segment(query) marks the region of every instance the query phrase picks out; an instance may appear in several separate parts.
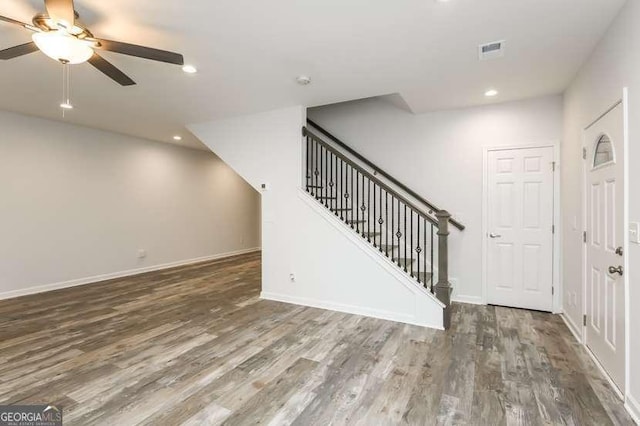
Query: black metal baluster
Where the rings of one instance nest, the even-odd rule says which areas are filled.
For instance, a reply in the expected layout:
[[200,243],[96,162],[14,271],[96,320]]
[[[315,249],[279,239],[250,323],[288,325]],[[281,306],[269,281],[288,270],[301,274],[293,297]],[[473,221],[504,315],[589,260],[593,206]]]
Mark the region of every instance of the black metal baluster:
[[397,215],[398,215],[397,219],[398,229],[396,234],[398,245],[397,261],[398,266],[401,266],[400,260],[401,254],[401,248],[400,239],[402,236],[400,220],[401,220],[401,209],[400,202],[398,199]]
[[324,180],[324,188],[325,204],[327,208],[331,209],[330,197],[331,187],[329,186],[330,178],[330,164],[332,153],[327,149],[325,153],[324,166],[325,170],[324,171],[325,175]]
[[[354,178],[354,167],[351,167],[350,172],[350,180],[351,198],[353,198],[354,190],[354,184],[353,186]],[[354,221],[353,206],[354,200],[350,198],[350,207],[349,205],[350,211],[350,217],[351,221],[352,221],[351,225],[352,229],[354,226],[353,219]]]
[[[312,153],[313,157],[311,160],[313,163],[313,177],[311,181],[311,186],[316,186],[316,183],[315,183],[318,178],[318,165],[316,161],[317,161],[318,157],[318,143],[319,142],[314,139],[312,139],[313,146],[312,150],[313,154]],[[318,194],[314,189],[314,195],[316,199],[318,198]]]
[[362,235],[364,238],[365,234],[365,229],[364,216],[366,208],[365,207],[365,179],[364,174],[361,174],[362,179],[361,184],[361,204],[359,207],[360,211],[361,211],[363,223],[362,226]]
[[310,163],[309,165],[310,159],[310,141],[309,136],[306,136],[306,153],[305,172],[304,170],[305,176],[305,183],[304,181],[306,191],[312,194],[313,196],[313,192],[310,191],[309,184],[309,175]]
[[404,259],[405,257],[404,268],[405,272],[407,272],[407,232],[406,234],[407,228],[407,223],[406,225],[407,217],[407,206],[405,203],[404,208],[404,236],[405,234],[404,243]]
[[431,275],[430,288],[431,286],[430,291],[433,292],[433,285],[435,277],[434,276],[434,226],[432,223],[431,228],[431,260],[430,258],[431,263],[430,268]]
[[371,206],[371,182],[367,177],[367,238],[368,242],[371,242],[371,226],[370,228],[371,220],[370,214]]
[[349,220],[350,206],[349,208],[350,195],[351,197],[349,190],[350,188],[349,177],[350,170],[352,172],[352,168],[349,164],[345,164],[345,183],[346,193],[344,194],[345,208],[345,220]]
[[316,140],[317,149],[315,150],[316,166],[315,165],[316,171],[316,177],[314,185],[316,188],[316,198],[322,203],[323,201],[321,197],[321,192],[317,188],[322,185],[322,173],[320,160],[322,155],[323,146]]
[[391,253],[390,255],[393,260],[393,250],[391,246],[393,245],[394,241],[395,241],[393,237],[395,229],[395,198],[392,194],[391,207],[391,216],[392,220],[391,229],[392,237],[391,239],[392,243],[390,247],[389,245],[389,249],[391,249]]
[[320,193],[324,198],[324,206],[328,208],[329,204],[327,198],[328,187],[327,183],[327,160],[329,157],[329,149],[325,148],[324,152],[320,158],[322,159],[322,166],[319,168],[322,170],[322,174],[323,178],[320,180],[322,188],[320,188]]
[[425,251],[423,259],[423,264],[424,268],[423,269],[425,273],[425,278],[424,282],[425,288],[427,285],[426,273],[427,271],[427,251],[426,253],[427,247],[427,226],[428,224],[431,229],[432,225],[432,224],[425,219],[425,223],[424,240],[423,238],[424,244],[424,249]]
[[329,185],[331,188],[331,194],[328,195],[332,198],[329,199],[329,204],[331,204],[331,209],[337,217],[338,213],[339,212],[337,212],[333,202],[333,189],[335,185],[334,178],[333,178],[335,174],[333,170],[333,157],[335,157],[335,153],[331,153],[331,165],[329,173],[331,174],[331,183],[330,181]]
[[359,175],[360,175],[359,171],[356,171],[356,181],[355,186],[356,190],[355,205],[355,209],[356,229],[357,233],[360,233],[359,218],[360,193],[359,188]]
[[386,238],[385,238],[387,249],[387,250],[386,254],[388,258],[389,235],[388,216],[388,191],[385,190],[385,234]]
[[[320,146],[320,154],[319,158],[320,166],[320,177],[318,186],[315,189],[316,193],[318,193],[322,198],[323,184],[324,173],[323,164],[323,158],[327,150],[324,146]],[[326,208],[326,204],[325,202],[325,206]]]
[[[307,180],[308,185],[312,186],[314,185],[315,173],[314,163],[315,159],[315,141],[312,137],[310,140],[311,149],[311,153],[309,169],[309,177],[308,182]],[[315,192],[313,195],[315,196]]]
[[382,252],[382,248],[384,236],[383,229],[383,225],[384,223],[386,227],[386,225],[382,217],[382,187],[379,187],[379,201],[380,205],[379,212],[379,219],[378,219],[380,235],[380,242],[379,247],[381,252]]
[[[413,230],[413,209],[410,209],[410,254],[409,252],[410,256],[408,259],[412,259],[413,257],[413,243],[414,239]],[[410,270],[411,276],[414,276],[414,265],[413,267],[414,262],[412,260],[411,263]]]
[[416,261],[417,267],[417,275],[418,283],[422,282],[421,281],[420,270],[420,255],[422,250],[420,246],[420,222],[422,218],[419,214],[417,217],[417,245],[416,249],[417,257]]
[[344,200],[343,196],[344,190],[343,172],[344,166],[344,162],[342,159],[340,162],[340,192],[339,190],[338,195],[340,198],[340,216],[343,221],[344,219]]
[[343,217],[342,206],[342,199],[341,194],[342,190],[341,185],[341,175],[342,159],[336,155],[336,193],[335,198],[336,208],[339,213],[339,217]]
[[373,226],[373,244],[375,248],[376,246],[376,196],[376,184],[374,181],[373,186],[373,215],[372,220],[374,221]]

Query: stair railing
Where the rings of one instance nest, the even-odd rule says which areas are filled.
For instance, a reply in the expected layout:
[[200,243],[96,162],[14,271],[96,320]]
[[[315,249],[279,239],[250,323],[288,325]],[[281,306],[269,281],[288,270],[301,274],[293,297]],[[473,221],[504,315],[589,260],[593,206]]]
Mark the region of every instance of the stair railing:
[[333,146],[305,127],[302,132],[305,139],[305,178],[304,187],[306,191],[406,273],[431,292],[445,305],[443,325],[448,329],[450,321],[450,300],[451,288],[448,275],[448,246],[449,224],[453,223],[450,214],[443,210],[437,210],[434,217],[411,201]]
[[[374,175],[381,175],[395,186],[399,188],[404,192],[428,208],[430,214],[441,210],[435,205],[402,183],[394,177],[372,162],[335,136],[313,121],[307,118],[307,123],[333,142],[336,145],[340,147],[361,162],[369,167],[374,171]],[[454,218],[450,218],[450,223],[456,228],[461,231],[465,229],[464,225]]]

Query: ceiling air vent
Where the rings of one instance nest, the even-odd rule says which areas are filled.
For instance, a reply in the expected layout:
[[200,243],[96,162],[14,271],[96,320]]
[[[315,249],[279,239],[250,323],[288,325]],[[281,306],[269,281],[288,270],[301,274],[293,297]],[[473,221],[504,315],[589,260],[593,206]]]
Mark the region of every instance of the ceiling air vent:
[[505,43],[504,39],[500,41],[497,41],[480,45],[479,48],[479,60],[486,60],[500,58],[504,56]]

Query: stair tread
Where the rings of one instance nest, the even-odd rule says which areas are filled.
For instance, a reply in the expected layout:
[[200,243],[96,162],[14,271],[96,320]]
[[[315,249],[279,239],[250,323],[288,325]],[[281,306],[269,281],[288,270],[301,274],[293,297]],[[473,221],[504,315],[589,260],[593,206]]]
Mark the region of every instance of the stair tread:
[[315,197],[316,199],[329,200],[336,200],[339,198],[335,196],[322,196],[316,195]]
[[368,221],[361,219],[346,219],[345,222],[350,224],[361,223],[365,223]]
[[311,185],[307,185],[305,186],[309,189],[323,189],[323,186]]

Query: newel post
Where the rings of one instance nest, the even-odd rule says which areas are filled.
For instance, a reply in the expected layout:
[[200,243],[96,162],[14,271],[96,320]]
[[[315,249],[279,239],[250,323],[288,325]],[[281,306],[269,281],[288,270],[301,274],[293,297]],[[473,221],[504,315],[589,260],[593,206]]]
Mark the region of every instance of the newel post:
[[438,221],[438,280],[435,287],[436,298],[446,305],[444,311],[443,324],[445,329],[450,328],[451,316],[451,296],[452,288],[449,281],[448,262],[448,247],[449,225],[451,214],[444,210],[436,212],[436,217]]

